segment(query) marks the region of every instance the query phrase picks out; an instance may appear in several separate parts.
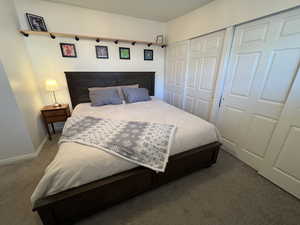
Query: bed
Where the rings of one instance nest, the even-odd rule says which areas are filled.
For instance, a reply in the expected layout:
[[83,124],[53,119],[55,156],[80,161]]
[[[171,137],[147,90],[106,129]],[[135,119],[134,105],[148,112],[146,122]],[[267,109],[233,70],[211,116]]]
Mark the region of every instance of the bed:
[[202,168],[208,167],[216,162],[220,144],[217,140],[217,134],[213,125],[162,101],[154,97],[151,101],[128,104],[93,107],[89,104],[88,88],[136,84],[149,90],[150,95],[154,95],[155,72],[66,72],[66,76],[71,100],[74,110],[72,116],[78,115],[91,116],[111,119],[156,122],[176,125],[177,129],[166,170],[164,173],[158,173],[146,168],[127,161],[95,148],[75,143],[62,143],[54,160],[47,168],[44,175],[32,196],[33,210],[37,211],[44,225],[70,224],[101,209],[105,208],[185,175]]

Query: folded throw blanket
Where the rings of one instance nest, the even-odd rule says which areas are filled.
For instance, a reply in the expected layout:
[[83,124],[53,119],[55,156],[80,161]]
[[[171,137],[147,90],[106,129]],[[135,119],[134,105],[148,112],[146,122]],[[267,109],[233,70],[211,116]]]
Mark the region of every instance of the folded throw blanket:
[[74,142],[94,147],[115,155],[134,163],[138,164],[157,171],[164,172],[168,159],[173,137],[175,134],[176,127],[173,125],[134,121],[123,121],[99,118],[78,116],[71,116],[67,121],[64,127],[59,143],[68,142]]

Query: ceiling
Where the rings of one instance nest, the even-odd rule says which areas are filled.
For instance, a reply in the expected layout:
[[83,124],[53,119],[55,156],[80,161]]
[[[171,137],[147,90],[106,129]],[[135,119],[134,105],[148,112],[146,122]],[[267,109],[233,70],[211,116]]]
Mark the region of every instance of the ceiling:
[[74,5],[81,7],[93,9],[107,12],[130,16],[140,18],[158,21],[162,22],[166,22],[175,18],[181,16],[210,2],[214,0],[45,0],[49,1]]

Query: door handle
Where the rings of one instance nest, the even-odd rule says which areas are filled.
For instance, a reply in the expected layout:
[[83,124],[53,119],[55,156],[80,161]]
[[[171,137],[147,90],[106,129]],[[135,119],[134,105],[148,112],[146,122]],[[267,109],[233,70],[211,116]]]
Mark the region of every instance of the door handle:
[[222,96],[221,95],[219,102],[219,108],[220,108],[223,101],[224,101],[224,97]]

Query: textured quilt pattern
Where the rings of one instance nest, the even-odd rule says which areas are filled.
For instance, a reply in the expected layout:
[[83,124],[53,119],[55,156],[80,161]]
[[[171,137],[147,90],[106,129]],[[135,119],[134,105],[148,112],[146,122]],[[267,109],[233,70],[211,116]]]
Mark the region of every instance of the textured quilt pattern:
[[98,148],[134,163],[147,167],[156,171],[164,172],[168,159],[173,137],[176,129],[174,125],[161,124],[155,123],[131,121],[126,121],[106,119],[92,117],[73,116],[67,120],[61,137],[58,143],[67,142],[74,142]]

